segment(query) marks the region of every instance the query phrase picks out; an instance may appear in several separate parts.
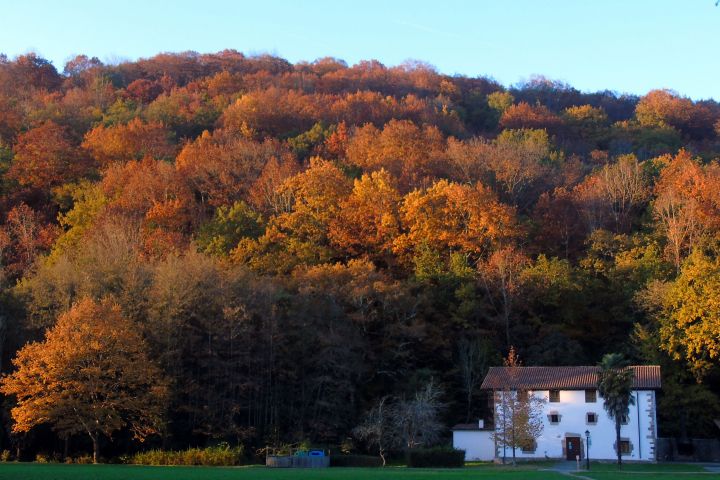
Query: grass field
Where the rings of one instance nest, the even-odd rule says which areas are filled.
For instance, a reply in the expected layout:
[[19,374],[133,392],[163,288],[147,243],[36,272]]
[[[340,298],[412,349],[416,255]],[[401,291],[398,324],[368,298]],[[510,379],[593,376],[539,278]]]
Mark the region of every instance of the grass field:
[[471,467],[462,469],[410,469],[399,467],[390,467],[383,469],[353,468],[309,469],[269,469],[262,467],[157,467],[122,465],[77,465],[22,463],[0,463],[0,479],[21,480],[227,480],[372,480],[408,480],[412,479],[455,480],[543,480],[591,478],[597,480],[648,480],[654,478],[686,480],[720,478],[719,474],[706,473],[701,466],[685,465],[628,465],[619,473],[613,465],[593,465],[592,472],[564,473],[545,470],[546,466],[536,466],[530,465],[514,467],[490,466]]
[[662,479],[670,480],[679,479],[687,480],[696,479],[701,479],[720,478],[720,474],[715,474],[708,472],[702,465],[684,464],[629,464],[623,465],[622,470],[618,471],[617,466],[613,464],[603,463],[599,464],[591,464],[591,472],[581,472],[576,475],[579,475],[596,480],[639,480]]

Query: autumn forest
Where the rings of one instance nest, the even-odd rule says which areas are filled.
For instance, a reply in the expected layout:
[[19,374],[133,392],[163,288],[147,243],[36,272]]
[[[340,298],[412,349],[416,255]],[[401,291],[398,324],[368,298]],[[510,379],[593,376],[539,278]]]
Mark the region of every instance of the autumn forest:
[[[720,104],[713,100],[695,101],[667,89],[636,96],[606,91],[590,93],[539,76],[508,88],[487,77],[446,76],[420,61],[390,67],[372,60],[350,66],[335,57],[294,64],[270,55],[248,56],[229,49],[215,54],[181,53],[111,64],[80,55],[60,69],[36,54],[0,58],[0,344],[3,376],[0,448],[29,459],[39,452],[92,452],[110,458],[150,448],[180,449],[228,443],[254,449],[303,442],[367,453],[368,447],[355,433],[365,413],[381,399],[399,403],[434,385],[446,440],[452,424],[492,416],[480,385],[484,373],[514,349],[525,365],[596,365],[605,353],[620,352],[635,363],[662,365],[663,387],[658,406],[660,437],[711,437],[720,408]],[[84,413],[73,395],[92,398],[93,408]]]

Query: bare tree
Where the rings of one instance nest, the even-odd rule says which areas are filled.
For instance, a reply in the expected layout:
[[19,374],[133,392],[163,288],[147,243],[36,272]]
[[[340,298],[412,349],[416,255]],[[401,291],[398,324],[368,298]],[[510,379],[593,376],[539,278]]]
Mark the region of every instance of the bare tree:
[[394,430],[391,421],[392,406],[387,405],[388,397],[382,397],[373,408],[366,413],[361,424],[355,428],[353,432],[355,437],[371,446],[375,446],[382,460],[384,467],[386,464],[386,451],[394,444],[395,438]]
[[403,446],[409,449],[416,448],[420,446],[431,446],[437,442],[444,426],[439,419],[439,415],[444,406],[440,399],[443,393],[441,389],[432,379],[424,388],[417,392],[412,399],[399,401],[395,406],[392,413],[394,426],[397,435]]
[[642,165],[634,155],[624,155],[619,157],[616,163],[606,165],[599,174],[600,181],[599,185],[608,204],[617,232],[628,231],[631,226],[633,214],[641,210],[644,206],[650,195],[647,176],[644,171]]

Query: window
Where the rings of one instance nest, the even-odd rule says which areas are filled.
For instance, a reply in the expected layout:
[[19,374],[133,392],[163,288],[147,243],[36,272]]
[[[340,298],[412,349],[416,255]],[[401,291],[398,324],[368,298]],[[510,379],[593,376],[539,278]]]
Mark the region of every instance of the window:
[[621,455],[630,455],[632,452],[632,446],[631,442],[627,439],[621,439],[620,442],[620,451]]
[[549,393],[549,401],[553,403],[557,403],[560,402],[560,391],[558,390],[550,390]]
[[589,424],[596,424],[598,418],[596,413],[592,412],[588,412],[586,415],[586,423]]
[[587,389],[589,390],[585,390],[585,402],[588,403],[596,403],[597,399],[597,391],[594,389]]
[[535,453],[535,452],[537,448],[537,443],[535,439],[531,439],[526,442],[525,441],[521,447],[522,452],[525,453]]
[[560,423],[561,415],[556,412],[552,412],[548,414],[548,419],[551,424],[558,424]]

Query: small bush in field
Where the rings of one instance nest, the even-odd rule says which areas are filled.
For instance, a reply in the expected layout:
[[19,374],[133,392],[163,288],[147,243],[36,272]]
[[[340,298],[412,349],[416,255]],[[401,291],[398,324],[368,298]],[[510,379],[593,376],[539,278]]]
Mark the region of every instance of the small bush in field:
[[0,461],[3,462],[8,462],[10,459],[11,454],[9,450],[3,450],[0,454]]
[[93,460],[91,456],[89,455],[78,456],[74,461],[74,463],[81,464],[92,464]]

